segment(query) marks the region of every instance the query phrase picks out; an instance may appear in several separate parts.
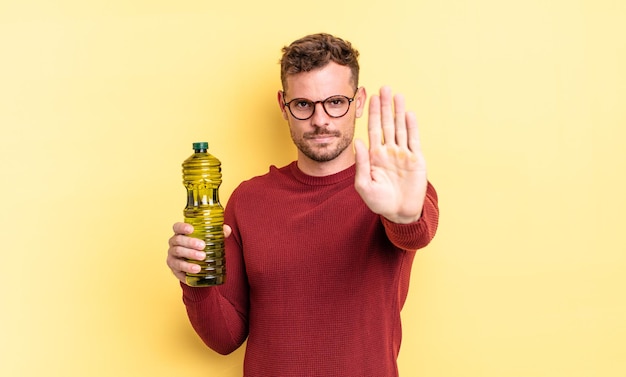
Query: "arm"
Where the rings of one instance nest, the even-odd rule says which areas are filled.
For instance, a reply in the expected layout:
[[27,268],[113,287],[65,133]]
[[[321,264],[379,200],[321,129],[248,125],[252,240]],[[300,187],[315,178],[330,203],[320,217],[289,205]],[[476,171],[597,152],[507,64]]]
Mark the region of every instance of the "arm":
[[381,220],[385,229],[385,231],[390,241],[397,247],[401,249],[414,251],[422,248],[428,245],[435,235],[438,227],[439,211],[437,194],[434,187],[428,182],[426,196],[424,201],[422,214],[417,222],[406,224],[401,224],[395,223],[381,216]]
[[393,98],[395,109],[392,104],[391,89],[383,86],[380,91],[380,96],[372,96],[370,100],[368,125],[369,151],[361,140],[355,141],[356,161],[355,187],[367,206],[374,212],[395,223],[406,224],[417,221],[421,216],[427,189],[426,164],[421,149],[416,119],[413,113],[405,112],[404,98],[399,94]]
[[425,159],[422,153],[417,123],[415,115],[405,110],[405,100],[400,94],[392,98],[390,87],[382,87],[379,96],[374,96],[370,99],[368,124],[369,150],[361,140],[355,141],[356,161],[355,187],[366,204],[373,212],[381,215],[383,224],[391,241],[399,247],[408,250],[424,247],[434,236],[438,223],[438,198],[433,186],[427,180]]
[[221,354],[231,353],[243,344],[248,334],[248,324],[247,320],[248,306],[248,287],[241,253],[237,243],[231,235],[231,228],[225,224],[226,248],[226,281],[222,286],[196,288],[185,285],[185,272],[195,272],[196,265],[188,262],[184,259],[204,259],[203,247],[205,242],[187,236],[193,230],[190,224],[178,223],[174,225],[175,236],[170,237],[167,263],[174,274],[180,281],[183,293],[183,301],[186,307],[189,319],[194,329],[207,346]]

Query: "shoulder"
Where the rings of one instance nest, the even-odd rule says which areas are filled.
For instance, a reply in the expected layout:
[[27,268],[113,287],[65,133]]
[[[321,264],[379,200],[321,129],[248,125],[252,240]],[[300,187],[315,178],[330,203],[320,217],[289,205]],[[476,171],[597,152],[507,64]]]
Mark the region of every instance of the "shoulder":
[[261,175],[255,176],[241,182],[232,192],[230,201],[236,198],[257,196],[264,192],[271,191],[272,188],[279,187],[285,184],[285,182],[291,181],[292,174],[291,173],[291,167],[295,162],[282,167],[276,167],[275,165],[271,165],[266,173]]

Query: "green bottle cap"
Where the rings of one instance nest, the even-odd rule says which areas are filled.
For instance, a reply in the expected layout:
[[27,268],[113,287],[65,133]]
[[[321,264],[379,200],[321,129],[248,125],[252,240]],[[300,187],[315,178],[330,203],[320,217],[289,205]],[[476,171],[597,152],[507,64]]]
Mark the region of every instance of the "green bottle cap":
[[208,142],[196,142],[194,143],[193,144],[193,149],[196,150],[203,150],[201,149],[207,150],[208,148]]

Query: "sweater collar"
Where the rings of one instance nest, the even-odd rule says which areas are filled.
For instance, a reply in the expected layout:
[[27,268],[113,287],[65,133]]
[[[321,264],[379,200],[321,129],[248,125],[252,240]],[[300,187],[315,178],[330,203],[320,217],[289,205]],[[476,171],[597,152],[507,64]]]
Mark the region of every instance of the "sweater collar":
[[350,179],[354,180],[355,173],[356,169],[354,164],[344,170],[330,175],[324,176],[311,176],[306,174],[299,169],[296,160],[289,165],[289,169],[295,179],[305,184],[313,186],[331,185]]

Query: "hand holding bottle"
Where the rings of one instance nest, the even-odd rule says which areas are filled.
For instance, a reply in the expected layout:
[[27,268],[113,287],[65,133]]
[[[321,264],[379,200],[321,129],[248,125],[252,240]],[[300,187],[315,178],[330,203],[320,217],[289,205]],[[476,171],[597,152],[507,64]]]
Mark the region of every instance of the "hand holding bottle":
[[[204,252],[205,244],[202,240],[187,236],[193,232],[193,226],[189,224],[181,222],[177,222],[173,226],[174,235],[169,240],[169,245],[166,263],[176,277],[182,282],[186,284],[186,273],[198,273],[201,267],[197,264],[186,261],[191,260],[203,261],[206,257],[206,253]],[[224,225],[224,238],[230,237],[231,229],[228,225]]]

